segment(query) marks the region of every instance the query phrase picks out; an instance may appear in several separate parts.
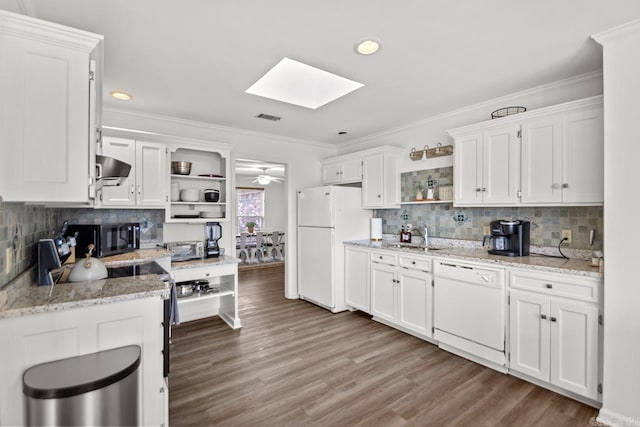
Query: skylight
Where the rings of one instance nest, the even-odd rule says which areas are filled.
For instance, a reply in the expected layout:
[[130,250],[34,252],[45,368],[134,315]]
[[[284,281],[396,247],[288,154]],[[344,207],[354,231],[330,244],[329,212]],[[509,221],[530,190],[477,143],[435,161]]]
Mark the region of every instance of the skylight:
[[285,57],[262,77],[244,92],[312,109],[316,109],[363,86],[363,84],[328,72]]

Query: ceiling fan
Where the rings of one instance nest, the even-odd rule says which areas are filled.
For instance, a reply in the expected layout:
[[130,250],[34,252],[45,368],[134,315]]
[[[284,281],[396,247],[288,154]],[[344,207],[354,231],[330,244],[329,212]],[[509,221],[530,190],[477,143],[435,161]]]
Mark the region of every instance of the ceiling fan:
[[260,174],[251,182],[256,182],[261,185],[267,185],[272,182],[274,182],[278,183],[283,182],[283,179],[278,177],[273,176],[266,173],[266,172],[268,168],[259,168],[262,170],[262,174]]

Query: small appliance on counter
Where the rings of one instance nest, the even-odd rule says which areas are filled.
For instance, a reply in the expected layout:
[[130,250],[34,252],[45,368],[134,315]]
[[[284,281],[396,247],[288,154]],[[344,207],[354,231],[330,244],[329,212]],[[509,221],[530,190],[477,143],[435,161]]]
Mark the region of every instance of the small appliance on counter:
[[204,258],[204,245],[202,241],[183,241],[179,242],[169,242],[164,245],[171,251],[171,261],[174,262],[184,261]]
[[54,281],[50,270],[61,268],[61,261],[53,239],[40,239],[38,243],[38,285],[53,285]]
[[206,222],[206,233],[207,237],[206,246],[206,257],[219,257],[221,253],[220,249],[218,245],[218,241],[222,236],[222,228],[219,222]]
[[530,222],[523,220],[495,220],[490,223],[491,234],[483,237],[483,247],[488,239],[489,241],[489,248],[488,252],[491,254],[507,256],[528,256],[530,253]]

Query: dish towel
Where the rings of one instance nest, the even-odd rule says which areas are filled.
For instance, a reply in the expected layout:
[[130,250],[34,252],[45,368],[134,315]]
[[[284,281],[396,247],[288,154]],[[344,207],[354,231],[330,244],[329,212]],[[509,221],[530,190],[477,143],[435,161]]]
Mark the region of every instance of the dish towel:
[[175,281],[171,280],[170,300],[170,325],[179,325],[180,323],[178,306],[177,295],[176,285]]

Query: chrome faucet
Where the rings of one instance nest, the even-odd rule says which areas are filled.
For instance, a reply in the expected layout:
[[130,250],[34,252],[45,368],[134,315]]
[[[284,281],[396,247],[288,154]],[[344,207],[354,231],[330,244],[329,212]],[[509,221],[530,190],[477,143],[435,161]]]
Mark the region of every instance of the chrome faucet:
[[413,231],[422,237],[424,241],[424,247],[427,248],[428,246],[428,229],[426,225],[424,227],[424,233],[423,233],[417,228],[416,227]]

